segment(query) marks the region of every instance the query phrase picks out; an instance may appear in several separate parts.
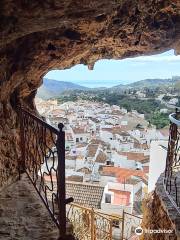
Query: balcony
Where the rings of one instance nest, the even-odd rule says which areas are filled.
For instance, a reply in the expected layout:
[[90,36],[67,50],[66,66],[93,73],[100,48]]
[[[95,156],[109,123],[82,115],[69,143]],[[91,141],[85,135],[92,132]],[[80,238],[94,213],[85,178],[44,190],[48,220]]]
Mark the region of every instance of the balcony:
[[[77,239],[82,240],[86,239],[97,240],[107,240],[130,239],[135,236],[135,228],[139,226],[142,220],[140,217],[124,212],[121,216],[108,214],[101,210],[97,210],[93,208],[84,207],[74,203],[72,197],[66,198],[65,169],[65,133],[63,130],[63,124],[59,124],[57,129],[51,126],[30,112],[20,106],[18,109],[19,114],[22,158],[19,164],[19,181],[7,187],[0,195],[0,203],[1,225],[0,232],[4,240],[10,237],[14,239],[22,239],[23,234],[35,239]],[[25,221],[20,224],[18,219]],[[14,226],[10,231],[9,226]],[[16,229],[17,233],[16,235],[13,229]]]
[[[17,230],[19,227],[16,216],[7,221],[7,218],[15,212],[14,204],[16,206],[16,210],[20,212],[27,212],[26,218],[28,218],[31,235],[38,233],[35,229],[42,228],[42,224],[48,228],[43,231],[47,238],[49,236],[53,239],[76,239],[83,240],[85,235],[86,239],[97,240],[103,240],[135,239],[135,228],[140,226],[142,221],[141,217],[130,214],[124,211],[122,215],[116,215],[108,214],[100,210],[89,208],[73,203],[73,198],[66,199],[65,168],[65,134],[63,130],[63,125],[59,123],[59,130],[53,127],[23,108],[19,107],[19,114],[21,138],[21,145],[22,157],[19,163],[19,181],[13,185],[9,186],[6,190],[0,194],[0,199],[1,203],[0,207],[1,221],[1,236],[3,233],[3,240],[9,237],[8,226],[13,225]],[[177,228],[180,219],[176,216],[180,213],[180,192],[179,187],[180,179],[179,175],[180,165],[180,143],[179,145],[180,134],[179,130],[180,124],[180,113],[177,109],[175,113],[170,115],[170,131],[165,172],[158,180],[155,195],[155,203],[160,199],[165,203],[164,213],[167,210],[169,218],[173,219]],[[36,219],[36,225],[31,225],[32,219]],[[3,207],[3,202],[7,204],[8,208]],[[18,218],[23,216],[19,212]],[[43,235],[40,229],[38,234]],[[32,200],[32,206],[28,205]],[[161,209],[159,206],[157,213]],[[50,229],[50,232],[45,230]]]

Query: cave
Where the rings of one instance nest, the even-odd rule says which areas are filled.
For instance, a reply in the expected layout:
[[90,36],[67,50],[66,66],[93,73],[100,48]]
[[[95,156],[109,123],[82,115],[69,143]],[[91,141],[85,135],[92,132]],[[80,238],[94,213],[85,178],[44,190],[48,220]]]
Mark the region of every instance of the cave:
[[79,0],[75,1],[71,0],[60,1],[54,0],[32,1],[22,0],[15,1],[9,0],[2,0],[0,8],[0,105],[0,190],[18,179],[18,162],[21,161],[20,138],[20,130],[18,112],[18,106],[21,104],[35,114],[38,115],[34,101],[35,96],[38,88],[42,83],[43,76],[49,71],[55,69],[66,69],[78,64],[82,64],[87,65],[89,69],[92,69],[96,61],[102,59],[121,59],[164,52],[170,49],[174,49],[176,54],[180,54],[180,4],[179,0],[135,0],[105,0],[101,1],[93,0]]

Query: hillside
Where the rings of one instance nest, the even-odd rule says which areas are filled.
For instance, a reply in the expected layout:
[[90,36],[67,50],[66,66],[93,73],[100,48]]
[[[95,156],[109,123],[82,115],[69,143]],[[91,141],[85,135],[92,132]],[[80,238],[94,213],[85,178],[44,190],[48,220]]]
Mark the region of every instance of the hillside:
[[119,89],[134,88],[139,89],[147,87],[147,88],[151,88],[162,87],[160,86],[166,87],[174,85],[178,82],[180,81],[180,76],[175,76],[177,77],[174,77],[166,79],[146,79],[134,82],[130,84],[124,85],[121,84],[113,87],[113,89]]
[[69,82],[59,81],[54,80],[45,78],[43,80],[43,85],[39,88],[37,93],[37,97],[39,97],[43,99],[47,99],[55,97],[58,97],[62,92],[72,90],[87,90],[89,89],[85,87],[80,85]]
[[97,92],[102,91],[107,91],[120,92],[129,89],[156,88],[156,87],[165,88],[170,86],[174,86],[179,89],[180,81],[180,76],[176,76],[168,79],[147,79],[134,82],[130,84],[122,84],[109,88],[104,87],[94,88],[89,88],[70,82],[60,81],[44,78],[43,83],[43,84],[38,90],[37,96],[43,99],[47,99],[51,98],[58,97],[63,93],[64,94],[68,94],[74,90],[89,91]]
[[136,88],[140,87],[141,88],[146,87],[151,88],[156,87],[160,87],[161,85],[168,86],[173,85],[178,81],[174,79],[147,79],[139,81],[129,84],[129,86],[135,88],[136,86]]

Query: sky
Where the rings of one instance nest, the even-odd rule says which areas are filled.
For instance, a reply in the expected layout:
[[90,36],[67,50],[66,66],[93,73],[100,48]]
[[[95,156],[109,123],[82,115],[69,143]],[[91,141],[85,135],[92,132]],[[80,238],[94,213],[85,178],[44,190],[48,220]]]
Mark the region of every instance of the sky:
[[51,79],[62,81],[72,82],[83,86],[90,87],[111,87],[120,84],[126,84],[145,79],[151,78],[170,78],[173,76],[180,76],[180,55],[175,57],[173,49],[171,50],[160,54],[148,56],[142,56],[134,58],[129,58],[122,60],[100,60],[95,63],[94,70],[88,70],[88,67],[81,64],[75,66],[70,69],[62,70],[53,70],[47,73],[44,77]]

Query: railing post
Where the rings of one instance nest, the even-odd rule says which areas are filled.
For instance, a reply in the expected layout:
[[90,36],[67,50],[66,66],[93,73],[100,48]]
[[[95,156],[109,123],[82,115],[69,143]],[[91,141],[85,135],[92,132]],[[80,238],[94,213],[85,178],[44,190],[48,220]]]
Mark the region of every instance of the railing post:
[[113,230],[112,225],[113,227],[113,221],[114,220],[110,219],[110,240],[112,240],[112,236]]
[[123,240],[124,238],[124,232],[125,218],[125,213],[123,208],[122,221],[122,238],[121,239]]
[[91,240],[95,240],[96,239],[95,236],[95,227],[96,229],[94,218],[94,210],[92,207],[91,212]]
[[19,105],[18,108],[18,114],[20,121],[20,143],[21,147],[20,145],[21,151],[21,159],[18,164],[19,177],[19,181],[21,177],[21,172],[22,174],[25,170],[25,144],[24,130],[23,117],[23,111],[21,105]]
[[59,221],[59,230],[60,238],[58,239],[65,239],[66,235],[66,204],[65,197],[66,199],[65,192],[65,133],[63,130],[64,125],[61,123],[58,125],[59,131],[57,139],[57,146],[58,164],[58,177],[57,181],[58,193],[58,199],[59,217],[58,215]]

